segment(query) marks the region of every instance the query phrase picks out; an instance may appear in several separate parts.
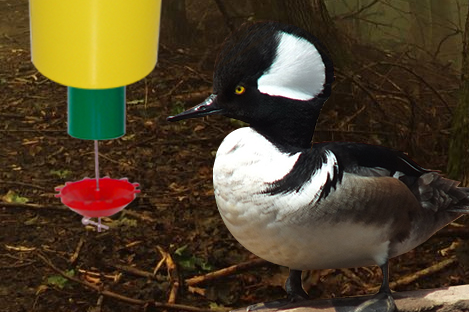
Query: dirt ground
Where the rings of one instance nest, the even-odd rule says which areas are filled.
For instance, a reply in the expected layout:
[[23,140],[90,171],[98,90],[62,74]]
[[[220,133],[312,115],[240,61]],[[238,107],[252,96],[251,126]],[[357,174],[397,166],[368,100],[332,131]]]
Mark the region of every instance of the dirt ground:
[[[205,51],[160,47],[159,64],[147,78],[128,87],[127,133],[123,138],[100,142],[101,173],[115,178],[127,177],[131,182],[139,182],[141,191],[136,200],[122,212],[104,220],[112,229],[101,233],[80,223],[82,217],[62,206],[53,189],[67,182],[94,176],[93,143],[72,138],[66,133],[66,88],[48,80],[35,69],[30,60],[27,0],[0,0],[0,213],[0,311],[134,311],[153,310],[159,304],[160,308],[182,310],[211,309],[242,306],[283,296],[282,285],[287,273],[286,269],[259,261],[236,242],[223,225],[214,201],[211,180],[211,170],[216,149],[224,136],[238,125],[223,118],[211,118],[169,124],[164,118],[195,104],[209,94],[211,85],[211,71],[198,70],[198,63]],[[462,248],[465,232],[454,225],[412,252],[391,261],[391,277],[396,291],[464,284],[468,282]],[[326,270],[310,272],[304,276],[311,295],[323,298],[371,293],[381,280],[377,267],[340,270]],[[232,275],[221,271],[211,281],[195,282],[191,278],[244,262],[248,262],[241,274]],[[414,273],[429,267],[429,272]]]

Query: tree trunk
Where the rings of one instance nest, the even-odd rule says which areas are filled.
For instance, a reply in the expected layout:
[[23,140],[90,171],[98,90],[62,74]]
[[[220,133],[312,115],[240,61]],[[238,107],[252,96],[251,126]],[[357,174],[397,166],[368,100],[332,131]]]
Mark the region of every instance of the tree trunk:
[[456,109],[453,114],[452,131],[450,139],[448,166],[448,174],[450,178],[460,180],[463,186],[469,186],[469,6],[466,18],[463,42],[463,46],[461,75],[460,94],[457,108]]
[[414,44],[416,45],[415,56],[417,59],[428,58],[428,51],[430,51],[431,43],[431,26],[430,5],[429,0],[408,0],[409,8],[412,16],[410,33],[412,37]]
[[430,0],[431,7],[432,33],[432,53],[435,57],[444,62],[457,58],[455,51],[458,51],[457,39],[459,38],[454,21],[451,5],[445,1],[435,0]]
[[270,20],[282,22],[287,23],[287,18],[285,10],[285,0],[251,0],[251,5],[253,9],[255,18],[257,20]]
[[185,0],[162,0],[162,14],[161,29],[165,30],[161,34],[161,39],[168,44],[185,45],[189,45],[192,35],[192,28],[189,23],[186,14],[186,5]]

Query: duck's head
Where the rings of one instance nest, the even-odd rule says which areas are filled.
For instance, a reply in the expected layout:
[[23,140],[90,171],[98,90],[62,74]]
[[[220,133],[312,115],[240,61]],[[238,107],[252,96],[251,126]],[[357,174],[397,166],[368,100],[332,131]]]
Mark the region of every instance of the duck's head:
[[[268,138],[281,143],[303,147],[310,144],[318,114],[325,100],[329,97],[334,76],[332,63],[325,49],[316,38],[301,28],[276,22],[260,22],[244,25],[226,40],[216,62],[213,83],[213,93],[202,103],[178,115],[169,117],[168,121],[175,121],[214,114],[219,114],[246,122]],[[295,132],[301,133],[300,139]]]

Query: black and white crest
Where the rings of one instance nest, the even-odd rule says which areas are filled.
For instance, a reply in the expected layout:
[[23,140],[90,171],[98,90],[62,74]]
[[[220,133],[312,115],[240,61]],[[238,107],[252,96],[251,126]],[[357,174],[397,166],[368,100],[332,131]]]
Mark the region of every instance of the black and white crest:
[[316,38],[300,28],[275,22],[245,24],[226,41],[217,61],[214,76],[214,93],[223,93],[231,90],[240,83],[255,85],[261,93],[299,100],[310,100],[322,93],[326,98],[330,93],[330,85],[333,80],[333,65],[327,54],[326,50]]

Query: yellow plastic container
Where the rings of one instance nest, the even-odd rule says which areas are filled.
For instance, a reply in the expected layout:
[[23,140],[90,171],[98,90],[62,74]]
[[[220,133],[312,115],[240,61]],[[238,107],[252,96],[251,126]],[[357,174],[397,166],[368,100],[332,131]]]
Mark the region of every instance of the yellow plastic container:
[[143,78],[153,70],[157,60],[157,53],[161,0],[30,0],[31,38],[32,61],[38,70],[49,79],[64,85],[77,88],[94,89],[115,88],[130,84]]

